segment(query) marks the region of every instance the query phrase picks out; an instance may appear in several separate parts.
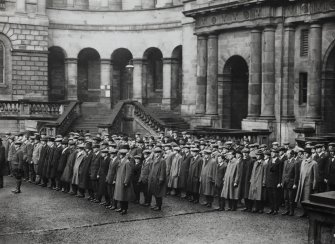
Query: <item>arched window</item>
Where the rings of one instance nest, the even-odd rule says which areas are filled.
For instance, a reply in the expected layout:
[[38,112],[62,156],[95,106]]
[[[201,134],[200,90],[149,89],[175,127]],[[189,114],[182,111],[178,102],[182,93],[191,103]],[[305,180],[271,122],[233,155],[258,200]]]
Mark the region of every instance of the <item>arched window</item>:
[[0,84],[6,83],[5,82],[5,48],[2,42],[0,42]]

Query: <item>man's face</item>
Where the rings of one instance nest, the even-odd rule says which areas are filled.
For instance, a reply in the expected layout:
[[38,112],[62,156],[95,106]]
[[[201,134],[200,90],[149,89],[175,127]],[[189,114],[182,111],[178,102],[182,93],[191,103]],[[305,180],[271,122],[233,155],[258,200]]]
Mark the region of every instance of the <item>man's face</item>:
[[282,156],[285,152],[281,150],[280,152],[279,150],[279,156]]
[[316,150],[317,153],[321,153],[322,152],[322,148],[318,147]]
[[256,158],[258,160],[260,160],[262,158],[260,154],[259,156],[257,153]]
[[330,156],[333,157],[334,157],[335,153],[334,151],[330,151]]
[[243,157],[246,157],[244,158],[248,157],[249,154],[247,153],[243,153]]
[[304,152],[304,158],[307,159],[310,157],[310,154],[306,152]]
[[94,147],[93,150],[95,153],[98,151],[98,148]]
[[103,152],[105,153],[101,153],[102,157],[106,157],[107,155],[107,153]]

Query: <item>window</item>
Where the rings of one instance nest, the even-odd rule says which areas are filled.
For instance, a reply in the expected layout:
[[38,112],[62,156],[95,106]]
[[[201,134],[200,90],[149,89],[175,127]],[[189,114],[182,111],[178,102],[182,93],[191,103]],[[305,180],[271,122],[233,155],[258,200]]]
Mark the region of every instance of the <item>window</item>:
[[4,66],[5,62],[5,49],[4,45],[0,42],[0,84],[3,84],[5,80],[5,64]]
[[4,10],[5,8],[5,0],[0,0],[0,10]]
[[307,29],[305,29],[301,31],[300,46],[300,56],[308,56],[309,40],[309,30]]
[[308,77],[307,73],[300,73],[299,76],[299,104],[302,105],[307,103],[307,83]]

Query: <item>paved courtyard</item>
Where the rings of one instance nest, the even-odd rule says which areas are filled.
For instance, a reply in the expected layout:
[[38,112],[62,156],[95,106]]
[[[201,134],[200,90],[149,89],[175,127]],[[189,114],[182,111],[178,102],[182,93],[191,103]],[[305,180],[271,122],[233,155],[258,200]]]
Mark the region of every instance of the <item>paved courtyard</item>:
[[7,243],[133,243],[255,243],[269,243],[274,244],[279,243],[298,244],[307,242],[308,220],[296,217],[270,216],[263,214],[244,213],[240,211],[232,212],[219,212],[172,197],[165,198],[163,204],[163,212],[154,212],[138,205],[130,204],[128,215],[124,216],[83,199],[79,199],[70,195],[26,183],[22,187],[23,194],[13,195],[10,190],[14,187],[14,178],[5,177],[5,187],[0,190],[0,244]]

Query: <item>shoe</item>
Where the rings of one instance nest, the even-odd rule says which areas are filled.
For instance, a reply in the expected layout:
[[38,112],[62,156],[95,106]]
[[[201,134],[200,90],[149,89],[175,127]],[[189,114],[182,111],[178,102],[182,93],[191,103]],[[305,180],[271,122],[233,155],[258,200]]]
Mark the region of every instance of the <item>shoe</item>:
[[274,211],[272,215],[277,215],[278,213],[278,211]]
[[150,209],[153,209],[157,206],[151,206]]
[[265,212],[263,210],[259,210],[258,212],[259,214],[263,214]]
[[300,214],[299,218],[307,218],[309,216],[305,213],[301,215]]
[[232,209],[230,208],[228,208],[227,211],[232,211]]
[[68,192],[70,195],[76,195],[76,193],[72,191]]
[[84,198],[85,196],[81,194],[77,194],[76,197],[80,198]]
[[123,215],[127,214],[127,210],[123,210],[119,213],[121,213],[121,215]]
[[205,206],[208,207],[209,207],[209,208],[213,206],[211,205],[213,204],[209,203]]
[[294,212],[290,212],[289,215],[290,216],[294,216]]
[[193,202],[194,204],[198,204],[199,202],[199,200],[194,200]]
[[118,209],[116,209],[115,212],[119,212],[124,211],[120,208]]
[[190,202],[194,202],[194,199],[190,198],[187,200]]
[[274,213],[274,211],[272,210],[268,212],[265,214],[269,214],[269,215]]
[[117,208],[114,206],[110,206],[109,210],[110,209],[111,210],[115,210]]
[[106,206],[106,202],[101,202],[98,204],[105,206]]
[[288,211],[284,212],[280,215],[285,216],[290,214],[290,212]]
[[161,207],[157,207],[157,206],[151,210],[155,211],[161,211]]
[[29,180],[28,179],[28,183],[33,183],[33,181]]
[[17,189],[13,190],[12,189],[12,193],[16,194],[21,193],[21,191]]
[[247,208],[245,208],[240,211],[244,212],[248,212],[250,210]]
[[141,203],[140,206],[147,207],[151,206],[150,205],[149,203]]
[[203,206],[207,206],[208,204],[208,202],[205,202],[200,204]]
[[93,203],[100,203],[102,201],[97,200],[99,199],[95,199],[94,198]]

